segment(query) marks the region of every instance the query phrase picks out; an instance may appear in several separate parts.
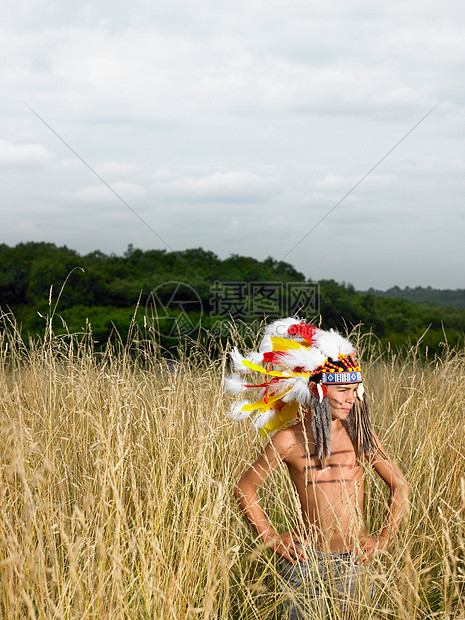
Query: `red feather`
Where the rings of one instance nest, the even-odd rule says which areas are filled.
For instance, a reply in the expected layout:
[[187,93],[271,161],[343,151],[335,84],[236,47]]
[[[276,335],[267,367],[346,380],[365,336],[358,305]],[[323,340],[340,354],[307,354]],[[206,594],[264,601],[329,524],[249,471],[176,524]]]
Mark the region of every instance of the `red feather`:
[[263,363],[278,364],[280,364],[282,360],[282,352],[275,352],[271,351],[273,352],[267,352],[263,354]]
[[265,387],[265,388],[281,381],[283,379],[280,377],[273,377],[268,381],[261,384],[243,384],[243,387],[248,388],[254,388]]
[[301,323],[292,325],[288,330],[288,335],[298,335],[304,338],[307,342],[312,342],[312,338],[315,336],[316,332],[320,331],[319,328],[310,325],[303,322]]

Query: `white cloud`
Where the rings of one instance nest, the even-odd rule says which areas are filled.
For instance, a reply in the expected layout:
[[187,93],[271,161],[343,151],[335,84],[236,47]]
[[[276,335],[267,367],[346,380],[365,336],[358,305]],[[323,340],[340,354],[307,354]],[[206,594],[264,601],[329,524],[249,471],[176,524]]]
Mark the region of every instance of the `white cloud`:
[[136,164],[130,164],[115,162],[106,162],[96,167],[96,170],[106,181],[108,176],[110,178],[124,176],[133,174],[137,169]]
[[[383,58],[381,49],[371,60],[356,58],[349,62],[354,41],[347,34],[338,32],[333,47],[337,52],[329,65],[321,60],[320,48],[327,49],[327,41],[322,31],[314,24],[314,38],[307,33],[297,41],[300,52],[289,57],[282,54],[279,47],[265,53],[257,47],[253,32],[229,34],[225,28],[215,29],[207,40],[184,34],[167,34],[148,21],[146,27],[136,31],[106,30],[99,24],[92,28],[67,27],[60,30],[46,30],[26,38],[7,34],[15,61],[5,68],[3,77],[7,83],[25,97],[24,84],[34,85],[34,101],[58,105],[81,115],[107,114],[111,117],[119,117],[123,114],[148,117],[178,117],[185,114],[193,115],[252,109],[302,109],[344,111],[345,106],[361,109],[387,109],[391,106],[418,106],[430,98],[428,85],[421,79],[404,72],[399,58],[394,68],[385,62],[376,64],[376,57]],[[306,53],[309,36],[312,40],[313,53],[310,60]],[[268,36],[261,34],[261,48]],[[287,42],[294,41],[289,31]]]
[[[87,186],[67,195],[67,200],[76,200],[83,203],[107,203],[114,202],[118,199],[112,191],[102,183],[100,184]],[[109,185],[113,190],[126,201],[130,202],[134,200],[143,198],[145,194],[144,188],[137,184],[122,182],[116,182]]]
[[17,168],[42,166],[51,160],[55,155],[39,144],[23,144],[13,143],[9,141],[0,139],[0,167],[19,167]]
[[276,187],[276,179],[272,177],[264,177],[254,173],[240,171],[218,172],[209,175],[196,177],[178,176],[168,170],[159,170],[155,174],[156,183],[154,189],[156,193],[160,193],[168,197],[179,198],[188,201],[229,202],[233,203],[248,202],[252,203],[269,198]]
[[315,181],[314,186],[318,188],[340,188],[343,184],[347,184],[347,180],[340,175],[330,173],[326,173],[323,179]]

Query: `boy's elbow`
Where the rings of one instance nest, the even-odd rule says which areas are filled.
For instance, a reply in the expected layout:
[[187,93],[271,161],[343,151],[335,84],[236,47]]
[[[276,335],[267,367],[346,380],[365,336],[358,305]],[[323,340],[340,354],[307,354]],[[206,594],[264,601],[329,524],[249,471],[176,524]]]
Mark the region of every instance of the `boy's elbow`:
[[407,509],[409,502],[410,489],[408,484],[406,480],[405,481],[405,477],[399,485],[398,484],[397,490],[398,496],[400,496],[401,503],[404,505],[404,509]]
[[401,492],[403,496],[407,500],[410,494],[410,489],[408,484],[407,481],[404,476],[402,476],[401,483]]
[[234,496],[241,506],[253,492],[253,490],[250,486],[249,482],[244,474],[239,480],[234,487]]
[[408,503],[410,494],[410,490],[409,486],[407,482],[406,481],[403,487],[403,493],[405,500],[406,503]]
[[236,499],[236,500],[240,502],[245,496],[246,492],[245,494],[244,483],[243,478],[241,478],[236,484],[234,487],[234,495]]
[[398,504],[402,505],[407,506],[409,502],[410,489],[408,483],[403,475],[398,475],[390,486],[390,494],[392,499]]

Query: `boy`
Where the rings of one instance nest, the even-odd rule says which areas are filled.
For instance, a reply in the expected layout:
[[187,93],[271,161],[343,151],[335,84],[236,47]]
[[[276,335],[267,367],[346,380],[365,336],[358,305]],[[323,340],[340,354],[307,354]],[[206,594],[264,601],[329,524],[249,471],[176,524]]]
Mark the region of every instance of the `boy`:
[[[346,614],[357,597],[362,564],[389,547],[398,529],[406,507],[408,488],[404,477],[399,469],[388,457],[371,427],[366,397],[363,393],[361,371],[355,359],[355,352],[350,342],[333,331],[325,332],[291,318],[274,322],[267,330],[260,352],[243,359],[235,350],[233,357],[237,370],[242,371],[244,367],[267,375],[265,383],[241,386],[246,388],[261,387],[262,391],[256,403],[240,403],[232,408],[232,417],[238,419],[255,409],[260,413],[254,423],[268,431],[288,426],[278,431],[259,458],[250,466],[237,483],[235,494],[245,516],[266,545],[284,558],[282,577],[293,595],[285,601],[288,617],[293,620],[312,617],[325,617],[328,598],[332,599]],[[302,521],[301,529],[279,535],[268,521],[259,503],[258,490],[271,473],[284,463],[287,467],[300,502]],[[362,520],[363,502],[363,476],[362,459],[366,459],[390,489],[388,516],[378,537],[367,536]],[[228,387],[237,387],[237,379],[233,378]],[[271,368],[263,368],[257,362],[272,364]]]

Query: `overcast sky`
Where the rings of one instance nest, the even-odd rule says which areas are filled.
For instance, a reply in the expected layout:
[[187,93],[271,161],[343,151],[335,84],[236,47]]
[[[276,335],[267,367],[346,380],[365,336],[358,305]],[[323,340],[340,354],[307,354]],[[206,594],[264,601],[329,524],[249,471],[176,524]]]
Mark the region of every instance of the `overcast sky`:
[[[0,182],[2,187],[0,242],[49,241],[86,253],[95,249],[121,254],[131,242],[135,247],[181,250],[200,246],[224,258],[233,253],[260,258],[284,259],[314,280],[326,278],[353,283],[357,288],[429,285],[440,288],[464,288],[465,186],[465,7],[462,0],[312,2],[297,0],[198,0],[136,0],[130,3],[117,0],[1,0],[0,25]],[[294,248],[317,223],[435,104],[440,104],[316,229]],[[31,106],[157,233],[150,231],[26,106]]]

